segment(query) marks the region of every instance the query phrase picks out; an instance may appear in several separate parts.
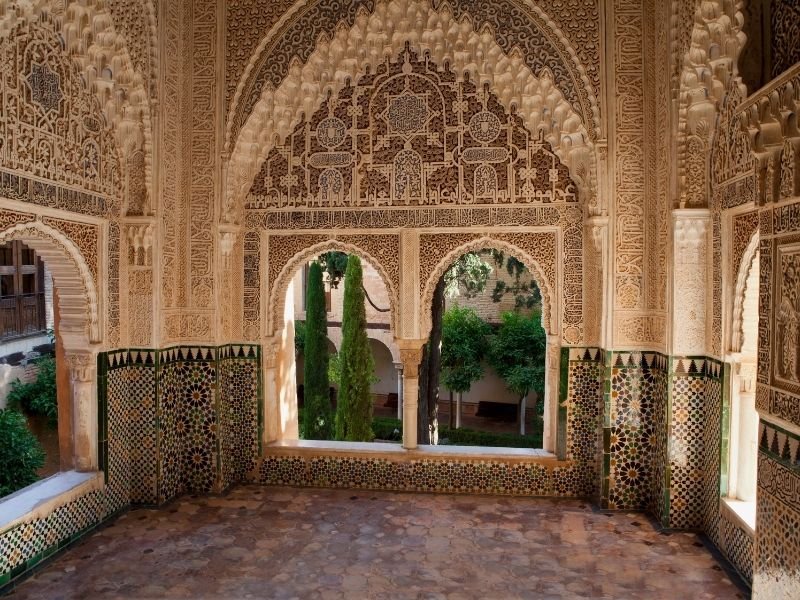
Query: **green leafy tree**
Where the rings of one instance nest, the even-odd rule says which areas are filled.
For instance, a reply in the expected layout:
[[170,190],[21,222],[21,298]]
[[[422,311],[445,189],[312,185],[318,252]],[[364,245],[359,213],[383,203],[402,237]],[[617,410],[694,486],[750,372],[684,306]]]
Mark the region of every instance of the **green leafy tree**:
[[58,411],[56,377],[56,362],[53,356],[45,356],[36,361],[38,372],[35,380],[28,383],[22,383],[19,379],[13,382],[7,398],[8,405],[31,415],[40,415],[47,416],[50,427],[56,427],[58,419]]
[[37,470],[43,468],[45,461],[45,453],[35,436],[28,428],[25,416],[16,410],[8,408],[0,411],[0,471],[0,497],[10,494],[38,480]]
[[366,317],[361,260],[356,255],[350,255],[345,275],[345,287],[343,303],[342,332],[342,342],[339,354],[341,377],[336,415],[336,439],[350,441],[372,441],[374,436],[371,428],[373,405],[370,387],[374,369],[374,363],[366,330]]
[[514,294],[516,309],[541,309],[541,296],[537,284],[531,279],[524,276],[530,273],[523,263],[512,257],[507,257],[501,252],[493,250],[465,253],[458,259],[439,281],[434,291],[431,312],[431,330],[428,344],[425,346],[419,372],[418,425],[418,438],[421,443],[437,444],[438,440],[438,406],[441,363],[442,324],[446,299],[459,296],[474,297],[484,292],[494,267],[505,268],[514,279],[508,284],[498,281],[491,293],[493,302],[498,303],[508,294]]
[[327,313],[321,266],[315,261],[309,268],[306,301],[306,313],[304,350],[304,406],[302,428],[305,439],[331,440],[333,432],[333,413],[330,401],[328,376],[329,360],[327,340]]
[[535,311],[530,315],[524,315],[517,312],[507,312],[502,315],[502,324],[491,342],[489,354],[489,363],[504,381],[508,389],[520,396],[519,404],[520,410],[519,414],[520,434],[525,435],[525,406],[529,392],[534,391],[541,397],[544,390],[545,372],[546,335],[541,323],[541,314]]
[[504,253],[492,250],[491,253],[498,268],[505,268],[512,280],[508,282],[501,280],[496,281],[494,290],[492,292],[492,300],[497,303],[502,301],[505,296],[511,294],[515,301],[515,310],[536,309],[541,310],[541,294],[538,286],[525,265],[513,256],[505,257]]
[[485,290],[486,284],[493,268],[480,253],[471,252],[461,256],[437,283],[434,291],[431,310],[431,330],[429,340],[424,349],[419,371],[418,422],[418,440],[423,444],[438,444],[438,407],[441,364],[441,348],[446,297],[460,296],[473,297]]
[[446,311],[443,320],[441,359],[442,372],[441,379],[447,388],[458,394],[455,428],[460,428],[461,401],[464,392],[468,392],[473,383],[481,379],[484,373],[483,360],[488,348],[488,336],[491,331],[490,327],[472,308],[463,308],[456,305]]

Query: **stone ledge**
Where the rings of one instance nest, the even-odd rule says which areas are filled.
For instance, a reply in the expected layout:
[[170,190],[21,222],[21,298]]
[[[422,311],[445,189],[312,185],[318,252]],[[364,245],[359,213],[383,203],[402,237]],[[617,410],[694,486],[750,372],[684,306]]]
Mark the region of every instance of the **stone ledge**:
[[0,500],[0,534],[24,522],[46,518],[57,508],[79,497],[100,489],[104,488],[104,478],[103,473],[98,471],[88,472],[67,471],[57,474],[35,483]]
[[721,500],[721,508],[732,516],[730,520],[739,525],[741,529],[749,535],[751,539],[755,539],[756,511],[756,502],[747,502],[732,498],[724,497]]
[[307,456],[332,456],[379,457],[390,460],[423,460],[427,459],[494,460],[525,462],[534,462],[551,466],[568,465],[571,461],[559,461],[554,454],[541,449],[484,447],[476,446],[420,446],[414,450],[405,449],[398,443],[340,442],[331,441],[293,440],[267,444],[261,457],[294,455]]

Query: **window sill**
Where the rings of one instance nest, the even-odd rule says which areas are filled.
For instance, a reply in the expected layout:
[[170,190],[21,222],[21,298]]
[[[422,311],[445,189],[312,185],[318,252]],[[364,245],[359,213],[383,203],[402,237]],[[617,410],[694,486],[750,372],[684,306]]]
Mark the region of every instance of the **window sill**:
[[412,450],[406,449],[399,443],[315,441],[309,440],[289,440],[267,444],[264,454],[299,452],[319,455],[332,454],[365,455],[378,455],[412,459],[450,458],[481,459],[543,460],[557,462],[555,455],[543,449],[486,447],[472,446],[432,446],[422,445]]
[[88,472],[66,471],[39,481],[0,500],[0,533],[5,531],[23,522],[46,517],[56,508],[78,497],[102,488],[104,484],[103,473],[98,471]]
[[756,519],[756,501],[748,502],[733,498],[723,497],[722,504],[732,515],[737,522],[753,537],[755,533]]

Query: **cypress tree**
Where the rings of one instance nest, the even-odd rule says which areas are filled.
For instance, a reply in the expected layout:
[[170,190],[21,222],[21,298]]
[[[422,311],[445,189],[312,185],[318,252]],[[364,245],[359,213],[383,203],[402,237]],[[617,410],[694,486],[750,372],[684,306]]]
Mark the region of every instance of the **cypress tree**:
[[302,427],[305,439],[327,440],[332,438],[333,430],[333,413],[330,402],[328,372],[329,360],[327,338],[327,313],[321,266],[314,261],[309,268],[306,296],[306,313],[304,355],[304,407]]
[[363,278],[361,262],[357,256],[350,255],[345,276],[345,285],[343,306],[342,341],[339,357],[341,364],[341,380],[336,415],[336,439],[350,441],[372,441],[374,435],[371,428],[373,411],[373,405],[370,388],[374,365],[366,330],[365,298],[363,288]]

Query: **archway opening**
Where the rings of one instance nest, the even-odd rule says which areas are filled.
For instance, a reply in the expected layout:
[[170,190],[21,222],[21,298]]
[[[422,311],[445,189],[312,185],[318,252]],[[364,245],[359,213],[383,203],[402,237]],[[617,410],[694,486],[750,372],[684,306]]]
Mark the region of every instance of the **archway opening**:
[[4,474],[0,483],[0,496],[8,495],[37,481],[72,467],[70,386],[63,341],[59,335],[60,322],[58,305],[59,299],[54,286],[53,275],[46,262],[36,250],[19,240],[10,240],[0,244],[0,412],[2,420],[0,434],[4,467]]
[[[19,244],[33,252],[52,275],[52,291],[53,331],[55,335],[55,377],[58,437],[59,471],[82,471],[91,477],[101,463],[98,418],[96,367],[96,352],[91,343],[102,341],[99,313],[100,302],[96,284],[97,265],[84,256],[74,243],[59,230],[46,223],[47,218],[40,221],[25,220],[26,216],[20,216],[21,222],[0,233],[0,245]],[[56,476],[47,479],[55,487],[77,480],[73,473],[64,479]],[[26,496],[27,486],[21,494],[23,504],[37,495]],[[23,282],[21,292],[27,290]],[[29,306],[36,305],[31,299]],[[54,219],[53,224],[62,225]]]
[[[286,295],[287,316],[293,320],[285,324],[293,329],[294,353],[293,374],[297,394],[288,394],[289,402],[296,397],[296,409],[288,412],[296,414],[297,438],[308,440],[344,440],[336,425],[338,418],[349,422],[357,418],[365,421],[361,430],[370,430],[373,435],[363,436],[357,441],[400,442],[400,435],[380,421],[382,417],[396,415],[399,403],[399,354],[392,329],[391,296],[383,277],[369,261],[357,256],[361,269],[361,283],[357,285],[363,312],[362,330],[364,350],[370,359],[355,370],[366,375],[370,408],[360,413],[347,412],[348,406],[340,406],[343,385],[349,385],[344,374],[345,366],[355,360],[348,349],[347,322],[355,319],[347,305],[346,296],[349,284],[347,270],[351,255],[334,249],[309,258],[294,274]],[[328,394],[322,394],[318,389],[321,379]],[[313,307],[324,305],[323,315]],[[324,338],[323,343],[313,341],[315,336]],[[315,277],[321,277],[321,285],[313,283]],[[323,327],[319,326],[319,318],[325,319]]]
[[731,366],[730,389],[730,440],[728,461],[729,469],[727,492],[727,503],[751,529],[755,530],[759,417],[755,401],[757,362],[757,346],[759,311],[759,298],[760,254],[757,250],[743,262],[739,279],[743,281],[735,307],[734,339]]
[[543,303],[541,288],[534,271],[513,254],[498,249],[482,248],[462,254],[450,265],[437,283],[432,300],[430,338],[424,350],[420,369],[419,400],[419,438],[421,443],[480,446],[543,448],[545,404],[547,337],[543,322]]

